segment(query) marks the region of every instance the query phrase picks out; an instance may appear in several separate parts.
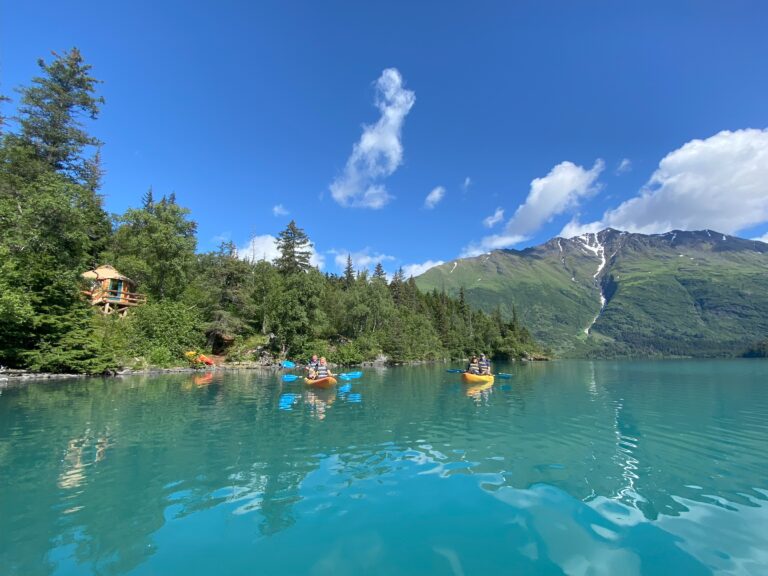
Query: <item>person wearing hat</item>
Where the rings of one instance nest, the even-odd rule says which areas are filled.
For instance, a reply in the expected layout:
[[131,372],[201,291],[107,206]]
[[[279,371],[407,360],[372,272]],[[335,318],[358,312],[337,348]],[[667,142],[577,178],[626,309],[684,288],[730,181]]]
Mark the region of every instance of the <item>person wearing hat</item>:
[[478,362],[479,372],[482,375],[491,375],[491,364],[485,354],[481,354]]

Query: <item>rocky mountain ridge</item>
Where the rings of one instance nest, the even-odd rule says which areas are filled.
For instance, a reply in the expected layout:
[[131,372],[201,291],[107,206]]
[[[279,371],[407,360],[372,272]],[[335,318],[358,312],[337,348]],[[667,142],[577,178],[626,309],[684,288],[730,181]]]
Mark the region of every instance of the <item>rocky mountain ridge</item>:
[[731,355],[768,335],[768,244],[707,230],[697,231],[674,230],[663,234],[647,235],[608,229],[571,238],[554,238],[541,245],[520,250],[499,250],[484,255],[444,263],[415,278],[420,288],[457,294],[462,288],[468,301],[490,312],[497,308],[508,317],[515,312],[540,340],[560,354],[582,356],[627,356]]

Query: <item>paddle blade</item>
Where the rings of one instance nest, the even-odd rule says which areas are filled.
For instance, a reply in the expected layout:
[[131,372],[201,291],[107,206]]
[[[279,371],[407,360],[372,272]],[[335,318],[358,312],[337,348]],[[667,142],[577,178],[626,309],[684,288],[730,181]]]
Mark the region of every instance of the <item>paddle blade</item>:
[[285,382],[292,382],[298,379],[300,377],[299,376],[291,374],[284,374],[281,379]]
[[451,373],[460,373],[464,372],[464,370],[458,369],[447,369],[446,372]]
[[499,378],[504,379],[509,379],[514,375],[507,373],[498,373],[495,375]]
[[294,362],[287,360],[285,360],[281,362],[281,366],[284,368],[295,368],[295,366],[296,366]]

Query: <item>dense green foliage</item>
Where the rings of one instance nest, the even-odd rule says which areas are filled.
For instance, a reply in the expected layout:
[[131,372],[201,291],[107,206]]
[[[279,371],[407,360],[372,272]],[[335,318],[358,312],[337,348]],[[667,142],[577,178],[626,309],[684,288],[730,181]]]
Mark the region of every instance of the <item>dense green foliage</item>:
[[[521,251],[505,250],[436,267],[416,279],[422,289],[442,288],[452,295],[464,289],[468,301],[489,311],[500,305],[507,318],[511,316],[513,305],[519,311],[521,319],[533,327],[535,337],[564,355],[596,357],[635,356],[738,356],[768,333],[768,245],[707,231],[691,232],[676,231],[661,235],[629,234],[606,229],[598,234],[569,239],[557,238],[537,247]],[[605,306],[601,311],[600,293],[605,297]],[[601,250],[606,259],[602,266]]]
[[[516,319],[505,321],[498,309],[487,315],[440,291],[420,293],[414,281],[397,272],[389,282],[380,263],[372,275],[352,268],[351,259],[343,277],[324,274],[310,264],[311,242],[293,220],[278,237],[279,258],[274,262],[242,260],[231,243],[224,243],[216,253],[196,254],[196,225],[173,195],[156,200],[151,190],[144,195],[140,207],[110,218],[104,211],[98,191],[100,174],[98,149],[101,143],[87,132],[81,118],[96,119],[103,100],[94,93],[97,84],[76,48],[47,63],[40,60],[41,76],[33,79],[31,87],[21,89],[17,132],[3,133],[0,143],[0,364],[52,372],[101,372],[122,367],[167,366],[185,362],[184,353],[191,350],[230,354],[236,360],[258,359],[262,355],[299,358],[318,352],[337,362],[353,363],[384,356],[393,361],[463,357],[482,350],[502,359],[537,353],[536,343]],[[103,316],[83,298],[83,272],[107,262],[135,281],[139,290],[149,301],[132,309],[126,318]]]

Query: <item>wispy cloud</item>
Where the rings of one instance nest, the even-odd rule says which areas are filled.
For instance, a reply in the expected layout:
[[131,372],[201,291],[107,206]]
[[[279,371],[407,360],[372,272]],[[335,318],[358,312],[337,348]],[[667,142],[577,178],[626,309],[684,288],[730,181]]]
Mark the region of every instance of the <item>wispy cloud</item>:
[[768,232],[761,237],[753,238],[753,240],[768,243]]
[[424,207],[428,209],[433,209],[443,198],[446,192],[444,186],[437,186],[428,194],[426,198],[424,203]]
[[[599,158],[592,168],[588,170],[571,162],[565,161],[555,166],[546,176],[534,179],[531,183],[529,192],[525,202],[516,209],[515,213],[505,226],[503,233],[484,237],[478,242],[471,243],[462,250],[461,257],[475,256],[496,249],[508,248],[526,240],[545,223],[551,221],[554,217],[578,206],[581,199],[595,193],[599,188],[597,180],[604,167],[604,162]],[[483,221],[492,222],[497,213]]]
[[220,245],[221,243],[229,241],[231,238],[231,231],[226,231],[212,237],[211,242],[216,245]]
[[497,207],[493,215],[486,217],[483,221],[484,226],[488,228],[492,228],[493,227],[500,222],[503,221],[504,215],[504,211],[501,207]]
[[464,180],[462,187],[463,191],[467,191],[471,186],[472,185],[472,181],[470,177],[468,175]]
[[387,191],[382,181],[393,173],[402,164],[403,152],[401,133],[405,118],[415,102],[415,93],[404,88],[403,78],[398,70],[392,67],[384,70],[376,83],[376,94],[375,103],[381,114],[376,124],[364,126],[362,134],[358,142],[354,144],[352,153],[347,161],[343,172],[330,186],[330,191],[335,201],[343,206],[380,209],[393,198]]
[[745,129],[734,131],[723,131],[704,140],[692,140],[665,156],[648,182],[636,196],[605,212],[600,220],[585,224],[573,219],[560,233],[565,237],[609,227],[640,233],[658,233],[676,229],[688,230],[711,229],[730,234],[768,222],[768,129]]
[[[264,260],[272,262],[281,255],[277,246],[277,238],[269,234],[253,236],[246,245],[242,247],[238,247],[238,254],[241,259],[251,261],[257,261]],[[311,265],[323,269],[325,265],[325,259],[323,255],[318,253],[313,245],[310,245],[311,254],[310,261]]]
[[436,261],[428,260],[422,263],[404,265],[402,268],[405,278],[414,277],[418,276],[422,274],[431,268],[438,266],[444,263],[443,261],[439,260]]
[[289,214],[289,212],[282,204],[278,204],[274,206],[273,205],[272,211],[274,216],[278,217],[281,216],[285,216]]
[[624,157],[620,162],[615,171],[615,174],[619,175],[627,172],[631,171],[632,167],[632,163],[630,159]]

